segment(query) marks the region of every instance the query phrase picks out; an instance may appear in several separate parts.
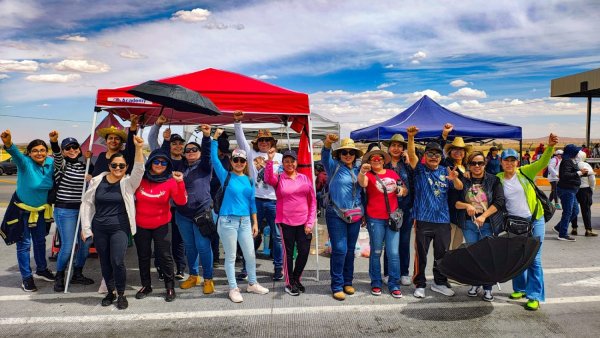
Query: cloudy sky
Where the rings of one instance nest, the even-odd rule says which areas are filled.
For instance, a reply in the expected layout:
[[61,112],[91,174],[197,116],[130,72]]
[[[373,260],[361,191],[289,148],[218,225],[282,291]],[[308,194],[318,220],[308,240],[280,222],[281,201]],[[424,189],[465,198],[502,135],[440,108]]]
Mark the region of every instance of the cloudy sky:
[[[452,110],[471,116],[522,125],[525,137],[539,137],[553,131],[563,136],[585,137],[585,99],[558,99],[549,97],[551,79],[600,67],[600,0],[555,1],[551,0],[459,1],[351,1],[316,0],[244,1],[222,0],[208,1],[151,1],[143,0],[66,1],[0,0],[0,129],[12,129],[16,142],[25,142],[36,137],[47,138],[48,130],[57,129],[64,135],[82,137],[88,134],[97,90],[134,84],[211,67],[242,73],[310,95],[311,111],[343,123],[342,134],[386,119],[402,111],[425,94]],[[593,116],[592,137],[600,139],[600,116]],[[594,100],[596,111],[600,111],[600,102]]]

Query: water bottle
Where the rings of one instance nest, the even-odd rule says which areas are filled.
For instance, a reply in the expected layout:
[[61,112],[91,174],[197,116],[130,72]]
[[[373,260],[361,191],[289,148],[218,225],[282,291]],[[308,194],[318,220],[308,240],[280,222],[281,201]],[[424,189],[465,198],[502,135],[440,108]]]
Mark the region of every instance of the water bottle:
[[270,226],[266,226],[263,231],[263,254],[266,255],[270,255],[270,233],[271,231]]

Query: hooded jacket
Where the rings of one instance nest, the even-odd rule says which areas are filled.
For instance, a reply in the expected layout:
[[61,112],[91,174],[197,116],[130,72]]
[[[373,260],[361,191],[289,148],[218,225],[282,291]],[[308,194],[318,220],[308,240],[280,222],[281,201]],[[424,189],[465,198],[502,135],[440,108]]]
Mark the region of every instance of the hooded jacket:
[[570,144],[564,148],[563,159],[560,164],[559,169],[559,176],[558,187],[563,189],[578,190],[581,184],[581,174],[575,161],[575,159],[580,149],[574,145]]
[[198,213],[210,207],[212,202],[210,191],[210,185],[212,169],[212,165],[210,156],[211,138],[203,136],[201,143],[201,155],[200,160],[190,165],[185,161],[183,171],[185,186],[188,196],[188,200],[186,204],[176,206],[178,212],[182,215],[191,219]]

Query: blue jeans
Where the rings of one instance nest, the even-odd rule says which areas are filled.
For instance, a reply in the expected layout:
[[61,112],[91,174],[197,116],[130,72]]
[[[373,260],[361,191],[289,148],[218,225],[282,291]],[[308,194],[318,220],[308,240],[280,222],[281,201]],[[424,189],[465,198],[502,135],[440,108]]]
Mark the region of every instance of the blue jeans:
[[[477,242],[485,237],[489,237],[493,235],[493,231],[490,223],[488,222],[484,223],[482,227],[478,229],[477,225],[471,220],[467,219],[465,222],[464,228],[462,229],[465,240],[467,244],[471,244]],[[483,285],[483,290],[492,290],[492,285]]]
[[213,279],[213,273],[212,252],[209,238],[202,236],[197,226],[193,222],[193,220],[182,215],[178,212],[176,212],[176,222],[185,246],[185,252],[188,263],[190,275],[199,275],[199,262],[201,262],[203,270],[203,279]]
[[398,282],[400,278],[399,243],[399,231],[394,231],[389,228],[386,220],[367,217],[367,228],[369,232],[371,252],[369,259],[369,273],[371,281],[371,287],[382,288],[381,266],[380,259],[385,241],[386,253],[388,263],[389,275],[388,286],[390,291],[399,290]]
[[[410,256],[410,240],[413,227],[413,219],[410,217],[411,211],[410,207],[409,209],[402,209],[404,215],[401,229],[399,231],[399,247],[400,269],[400,276],[409,276]],[[384,246],[384,276],[389,276],[388,267],[387,252]]]
[[81,238],[80,232],[81,227],[76,234],[77,221],[79,212],[79,209],[55,208],[54,211],[54,218],[61,240],[61,245],[56,264],[57,271],[65,271],[69,261],[75,237],[77,238],[77,246],[74,259],[74,268],[83,268],[89,253],[89,248],[92,242],[91,238],[84,242]]
[[579,207],[576,198],[577,189],[566,189],[558,187],[557,192],[560,198],[563,211],[562,212],[561,218],[557,226],[559,230],[559,237],[568,237],[568,226],[572,219],[577,218],[579,211]]
[[[282,241],[279,227],[275,225],[276,207],[276,200],[272,200],[256,198],[257,216],[259,227],[259,233],[262,233],[265,226],[269,226],[271,230],[271,241],[273,249],[273,263],[275,268],[282,269],[283,265],[283,256]],[[263,218],[266,220],[266,224],[262,223]],[[257,249],[256,244],[254,249]]]
[[530,266],[518,276],[512,280],[513,288],[514,292],[524,292],[529,300],[545,301],[545,296],[543,272],[541,258],[545,228],[544,216],[533,222],[533,236],[540,240],[541,244],[539,250],[536,255],[534,260]]
[[235,265],[237,246],[238,241],[245,259],[245,267],[248,274],[248,280],[251,285],[257,283],[256,270],[256,259],[254,247],[254,241],[252,235],[250,216],[220,216],[218,222],[218,232],[223,246],[225,258],[225,269],[230,289],[237,288],[235,272]]
[[47,269],[47,263],[45,255],[46,243],[45,244],[46,228],[46,223],[43,216],[43,212],[40,211],[37,226],[31,228],[27,226],[29,216],[30,212],[22,212],[20,222],[25,225],[22,239],[16,243],[17,259],[22,279],[26,279],[33,276],[30,265],[30,251],[32,241],[33,243],[33,247],[34,259],[36,263],[36,271],[43,271]]
[[330,261],[331,289],[333,293],[341,292],[344,286],[352,286],[354,267],[354,252],[360,229],[361,221],[355,223],[349,224],[340,219],[330,205],[326,210],[326,222],[331,244],[332,251]]

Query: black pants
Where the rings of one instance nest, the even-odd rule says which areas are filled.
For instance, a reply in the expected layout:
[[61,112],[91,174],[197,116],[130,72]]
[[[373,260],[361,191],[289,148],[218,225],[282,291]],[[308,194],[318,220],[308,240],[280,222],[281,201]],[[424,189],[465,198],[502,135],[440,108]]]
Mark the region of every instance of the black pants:
[[[172,253],[172,257],[176,265],[177,271],[184,271],[186,267],[187,258],[186,257],[184,244],[180,233],[179,228],[176,223],[175,216],[176,208],[171,206],[171,212],[172,216],[170,225],[171,241],[171,245],[170,249]],[[154,265],[157,268],[161,266],[160,261],[160,255],[155,253],[154,258],[155,256]],[[155,241],[154,247],[154,251],[157,253],[158,249]]]
[[[286,281],[286,285],[291,285],[292,281],[299,281],[306,265],[308,259],[311,241],[312,239],[312,234],[306,234],[303,225],[297,226],[292,226],[280,223],[278,225],[281,231],[283,243],[283,265]],[[293,259],[294,245],[297,249],[297,257],[294,267],[294,257]]]
[[[591,223],[591,206],[593,202],[592,200],[593,192],[589,186],[585,188],[580,188],[576,195],[577,201],[579,202],[585,229],[588,230],[592,230]],[[572,228],[576,229],[577,227],[576,222],[572,222]]]
[[112,292],[116,289],[119,294],[123,294],[126,286],[126,269],[124,259],[128,245],[129,238],[129,234],[121,229],[112,231],[108,231],[104,230],[100,227],[93,227],[94,243],[100,260],[102,276],[105,281],[108,291]]
[[557,185],[558,181],[550,181],[551,189],[551,191],[549,199],[550,202],[554,201],[554,203],[558,203],[559,201],[558,195],[557,192]]
[[425,271],[427,263],[427,256],[431,241],[433,240],[434,258],[434,264],[433,271],[435,283],[439,285],[447,285],[447,277],[441,274],[437,268],[436,260],[441,259],[449,248],[451,236],[451,231],[450,224],[446,223],[434,223],[417,221],[415,235],[415,242],[416,246],[415,257],[413,282],[417,288],[426,288],[426,282]]
[[169,227],[168,223],[154,229],[145,229],[138,227],[134,238],[136,245],[138,257],[140,276],[142,286],[147,287],[151,287],[151,277],[150,270],[152,251],[151,242],[154,241],[155,250],[154,254],[159,257],[160,267],[164,275],[165,288],[174,288],[174,281],[173,260],[171,254],[171,245]]

